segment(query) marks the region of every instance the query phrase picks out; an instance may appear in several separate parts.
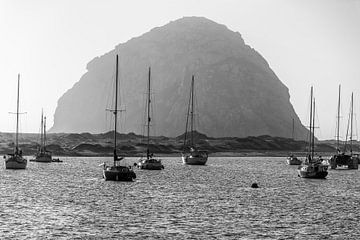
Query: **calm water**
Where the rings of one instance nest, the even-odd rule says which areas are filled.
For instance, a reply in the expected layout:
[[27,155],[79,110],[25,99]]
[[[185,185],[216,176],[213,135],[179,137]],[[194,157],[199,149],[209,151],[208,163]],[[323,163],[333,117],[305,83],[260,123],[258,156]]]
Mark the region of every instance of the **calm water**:
[[[114,182],[105,182],[102,178],[102,170],[98,165],[105,161],[111,162],[111,158],[63,158],[64,162],[52,164],[29,162],[27,171],[5,170],[2,162],[0,170],[0,238],[33,239],[67,239],[71,238],[86,239],[144,239],[148,238],[169,239],[360,239],[360,171],[330,170],[327,180],[315,180],[301,179],[297,177],[296,166],[286,166],[284,158],[210,158],[207,166],[183,166],[179,158],[164,158],[165,171],[154,171],[136,170],[137,179],[134,183]],[[261,188],[255,190],[249,187],[252,182],[257,182]],[[129,163],[137,159],[129,159]]]

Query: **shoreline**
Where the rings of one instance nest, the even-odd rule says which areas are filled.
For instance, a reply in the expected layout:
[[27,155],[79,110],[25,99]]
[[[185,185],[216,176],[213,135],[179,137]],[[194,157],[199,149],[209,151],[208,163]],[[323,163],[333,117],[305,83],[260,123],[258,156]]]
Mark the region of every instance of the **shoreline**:
[[[306,152],[299,152],[277,151],[266,151],[262,152],[256,151],[245,151],[243,152],[223,152],[209,153],[209,157],[283,157],[285,158],[292,154],[297,157],[301,158],[305,158],[308,153]],[[100,158],[108,157],[112,157],[112,154],[84,154],[79,153],[75,154],[53,155],[53,158],[60,158],[85,157],[89,158],[102,157]],[[155,157],[159,158],[170,157],[181,157],[181,153],[172,153],[168,154],[160,153],[154,153]],[[131,154],[128,153],[124,154],[119,154],[125,157],[136,158],[140,158],[145,156],[145,154]],[[315,156],[321,156],[326,158],[331,156],[336,153],[326,152],[315,153]],[[28,159],[34,158],[34,155],[23,155]],[[2,156],[7,154],[1,153]]]

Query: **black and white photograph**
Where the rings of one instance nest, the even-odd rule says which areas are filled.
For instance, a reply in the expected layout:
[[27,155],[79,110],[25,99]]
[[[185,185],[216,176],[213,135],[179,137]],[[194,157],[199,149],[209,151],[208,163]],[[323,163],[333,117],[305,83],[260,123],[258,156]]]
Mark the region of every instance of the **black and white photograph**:
[[360,239],[360,0],[62,0],[0,0],[0,239],[242,239],[246,240],[269,239]]

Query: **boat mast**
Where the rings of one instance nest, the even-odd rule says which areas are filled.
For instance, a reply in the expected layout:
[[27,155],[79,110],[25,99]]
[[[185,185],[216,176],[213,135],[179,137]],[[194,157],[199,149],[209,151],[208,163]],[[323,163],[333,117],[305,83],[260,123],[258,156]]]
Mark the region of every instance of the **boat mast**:
[[312,101],[313,95],[313,87],[311,87],[310,103],[310,131],[309,146],[309,150],[311,154],[312,151],[312,109],[313,99]]
[[194,75],[192,75],[191,90],[191,113],[190,111],[191,115],[191,146],[194,146],[193,132],[194,116]]
[[187,111],[186,126],[184,135],[184,139],[183,150],[185,150],[185,148],[187,141],[187,135],[188,129],[189,119],[190,111],[191,101],[191,97],[192,91],[190,87],[190,95],[188,105]]
[[117,143],[116,139],[117,129],[117,123],[118,103],[118,55],[116,55],[116,74],[115,91],[115,108],[113,112],[114,114],[114,149],[114,166],[116,165],[117,155],[116,149]]
[[351,99],[351,103],[350,118],[350,153],[352,156],[352,148],[353,132],[353,94],[352,92]]
[[312,142],[312,160],[314,157],[315,141],[315,97],[313,100],[313,121],[312,128],[313,126]]
[[40,137],[40,151],[43,151],[44,144],[43,133],[43,125],[44,127],[43,118],[43,109],[42,111],[41,118],[41,122]]
[[18,137],[19,121],[19,97],[20,81],[20,74],[18,74],[18,81],[17,98],[17,105],[16,120],[17,118],[16,123],[16,136],[15,153],[18,153]]
[[292,118],[292,138],[294,141],[294,118]]
[[44,137],[43,141],[44,141],[43,147],[44,153],[46,150],[46,117],[44,117],[44,128],[43,129]]
[[147,159],[151,158],[150,157],[150,152],[149,148],[150,140],[150,125],[151,119],[150,115],[151,99],[151,67],[149,67],[148,78],[148,92],[147,109]]
[[340,152],[339,134],[340,134],[340,104],[341,98],[340,100],[341,89],[341,85],[339,85],[338,101],[338,105],[337,118],[337,131],[336,135],[337,141],[337,151]]

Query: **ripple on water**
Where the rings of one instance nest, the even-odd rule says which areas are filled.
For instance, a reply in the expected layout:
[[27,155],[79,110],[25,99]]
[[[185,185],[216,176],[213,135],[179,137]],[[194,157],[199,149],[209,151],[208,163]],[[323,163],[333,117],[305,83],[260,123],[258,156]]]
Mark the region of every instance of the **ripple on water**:
[[[0,220],[0,237],[23,239],[47,238],[54,239],[82,238],[89,239],[116,239],[123,238],[142,239],[147,238],[172,239],[331,239],[358,239],[360,235],[359,225],[360,215],[358,200],[360,196],[359,171],[330,171],[328,180],[317,180],[301,179],[297,177],[296,168],[285,165],[285,159],[279,158],[210,158],[207,166],[183,166],[179,158],[167,158],[163,160],[166,167],[164,171],[137,171],[137,179],[134,183],[104,182],[99,164],[105,161],[111,162],[111,158],[66,158],[63,163],[45,164],[30,162],[27,171],[12,171],[1,168],[0,185],[1,189]],[[260,188],[256,189],[249,188],[252,182],[257,182]]]

